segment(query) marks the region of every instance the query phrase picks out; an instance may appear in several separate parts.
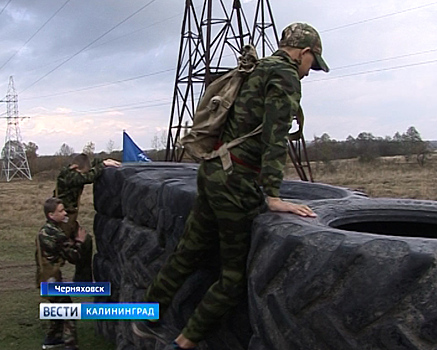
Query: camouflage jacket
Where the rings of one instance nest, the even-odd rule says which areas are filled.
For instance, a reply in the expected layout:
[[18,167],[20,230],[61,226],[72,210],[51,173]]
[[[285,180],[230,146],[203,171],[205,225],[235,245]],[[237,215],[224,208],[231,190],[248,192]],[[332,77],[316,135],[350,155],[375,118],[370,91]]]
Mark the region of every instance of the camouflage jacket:
[[63,168],[58,175],[56,182],[56,187],[54,191],[53,196],[57,197],[62,200],[64,206],[68,212],[77,208],[79,203],[79,200],[85,184],[92,184],[101,174],[104,167],[102,159],[95,158],[92,163],[92,167],[87,173],[79,173],[74,169],[70,169],[70,165]]
[[36,251],[37,277],[36,275],[37,285],[43,281],[47,281],[51,278],[58,282],[62,280],[60,268],[64,265],[66,261],[74,264],[81,258],[81,248],[80,243],[69,240],[60,227],[54,222],[48,219],[44,226],[40,230],[36,239]]
[[300,105],[301,93],[301,85],[298,73],[298,65],[283,50],[278,50],[272,56],[262,59],[254,71],[243,84],[229,117],[222,136],[223,142],[228,142],[250,132],[263,122],[262,133],[254,136],[232,149],[232,154],[241,159],[246,163],[261,169],[259,180],[266,194],[273,197],[279,197],[279,188],[283,178],[283,170],[285,165],[287,152],[287,136],[291,127],[293,117],[297,112]]

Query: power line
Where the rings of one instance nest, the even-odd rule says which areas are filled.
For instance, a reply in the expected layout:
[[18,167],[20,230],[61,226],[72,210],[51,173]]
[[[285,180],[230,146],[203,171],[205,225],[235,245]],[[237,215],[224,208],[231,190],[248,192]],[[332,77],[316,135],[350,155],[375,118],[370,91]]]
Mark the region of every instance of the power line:
[[[149,73],[125,79],[115,81],[86,87],[77,89],[60,92],[51,94],[34,97],[26,98],[22,98],[21,101],[25,101],[44,98],[59,96],[68,94],[96,89],[105,87],[126,82],[138,80],[143,78],[162,74],[175,71],[175,67],[163,70]],[[430,49],[432,50],[427,50],[413,53],[394,56],[386,58],[368,61],[337,67],[331,68],[331,71],[336,71],[358,66],[361,66],[376,63],[394,60],[397,59],[414,56],[433,52],[437,52],[437,49]]]
[[154,26],[158,25],[175,18],[181,18],[181,15],[183,15],[183,13],[179,13],[179,14],[169,17],[146,26],[114,38],[95,46],[96,47],[105,45],[114,41],[120,40],[121,39],[125,37],[128,37],[134,34],[145,30]]
[[342,29],[356,25],[365,23],[385,18],[412,11],[435,5],[437,2],[426,4],[415,7],[387,14],[371,18],[343,25],[325,30],[319,32],[324,33],[340,29]]
[[172,71],[176,71],[175,70],[174,68],[170,69],[167,69],[160,71],[149,73],[134,77],[102,84],[96,85],[91,86],[78,89],[61,92],[52,94],[39,96],[30,98],[25,98],[20,100],[22,101],[45,98],[50,97],[63,95],[71,93],[79,92],[105,87],[130,81],[138,80],[147,77],[158,75]]
[[67,4],[71,0],[67,0],[48,20],[25,42],[21,47],[21,48],[16,51],[0,68],[0,72],[2,70],[4,66],[14,58],[35,36],[52,20]]
[[[323,81],[339,79],[349,77],[376,73],[379,72],[394,70],[416,66],[425,65],[430,64],[437,63],[437,59],[433,60],[408,64],[392,67],[378,69],[360,72],[320,79],[310,80],[306,80],[305,83],[311,83]],[[101,113],[116,108],[122,108],[118,110],[130,110],[147,108],[168,105],[171,103],[169,102],[166,102],[158,104],[144,104],[136,103],[125,105],[108,107],[104,107],[100,109],[91,110],[85,111],[76,112],[78,113]],[[166,101],[163,99],[158,100],[154,100],[144,101],[145,102],[155,102]]]
[[9,0],[0,12],[0,15],[3,13],[6,8],[10,3],[12,0]]
[[[399,66],[354,73],[339,76],[307,81],[304,82],[308,83],[327,80],[339,79],[352,76],[371,74],[378,72],[393,70],[409,67],[435,63],[435,60],[431,61],[415,63]],[[176,69],[166,69],[166,70],[155,72],[135,77],[108,83],[87,87],[80,89],[67,91],[49,95],[36,97],[37,98],[56,96],[71,93],[104,87],[115,84],[138,79],[167,72],[173,71]],[[330,29],[325,31],[330,31],[353,25],[371,21],[422,8],[436,4],[437,2],[432,2],[434,3],[427,4],[385,15],[363,20],[361,21]],[[385,61],[431,52],[436,51],[436,49],[408,54],[388,58],[353,64],[331,69],[334,70],[339,70],[357,66]],[[98,40],[120,25],[147,6],[154,2],[152,1],[134,13],[94,41],[76,54],[65,61],[58,66],[59,67],[81,52],[88,48]],[[134,109],[152,107],[156,105],[149,105],[137,106],[137,104],[125,106],[128,108],[135,105]],[[49,73],[31,85],[35,84],[49,74]],[[113,108],[117,108],[117,106],[105,108],[107,110]],[[160,23],[158,22],[151,25],[151,26]],[[100,110],[94,110],[93,112],[97,112]],[[35,99],[33,98],[29,98],[26,100]],[[85,111],[81,113],[90,113]],[[169,20],[175,16],[168,18]],[[151,103],[155,101],[147,101]]]
[[399,66],[384,68],[354,73],[348,74],[326,78],[314,80],[306,81],[306,83],[310,83],[324,81],[337,79],[354,76],[370,74],[380,72],[395,70],[410,67],[424,65],[430,64],[437,63],[437,58],[436,60],[432,60],[428,61],[409,64]]
[[402,58],[425,54],[437,51],[437,49],[432,49],[430,50],[421,51],[417,52],[408,54],[399,55],[381,59],[374,60],[363,62],[352,64],[349,65],[331,68],[331,71],[333,71],[345,69],[358,66],[367,65],[369,64],[382,62],[389,61]]
[[120,22],[104,33],[90,43],[80,50],[62,62],[54,68],[44,75],[38,79],[33,83],[27,87],[23,90],[21,91],[23,92],[30,88],[49,75],[55,71],[75,57],[84,51],[91,46],[96,42],[117,28],[121,25],[146,8],[155,2],[157,0],[152,0],[140,8]]

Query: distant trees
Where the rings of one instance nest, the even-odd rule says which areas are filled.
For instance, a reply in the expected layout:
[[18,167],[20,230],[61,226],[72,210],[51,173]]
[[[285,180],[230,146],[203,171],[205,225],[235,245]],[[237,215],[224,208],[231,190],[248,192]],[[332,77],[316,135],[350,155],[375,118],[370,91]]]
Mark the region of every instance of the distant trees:
[[384,138],[380,137],[375,137],[372,133],[366,132],[362,132],[355,138],[349,135],[345,141],[337,141],[331,138],[328,134],[324,133],[321,137],[314,137],[314,141],[307,145],[309,158],[315,161],[328,162],[334,159],[340,159],[357,158],[363,162],[369,162],[381,156],[388,156],[403,155],[408,162],[412,157],[416,156],[417,161],[420,165],[424,165],[431,148],[427,142],[422,140],[420,134],[413,125],[406,132],[402,134],[396,132],[392,138],[388,136]]
[[38,156],[37,152],[39,147],[33,142],[29,142],[26,144],[27,143],[23,143],[25,151],[31,173],[35,173],[37,169],[36,168],[36,161]]
[[106,146],[106,150],[108,154],[111,154],[114,150],[114,146],[115,144],[113,140],[111,139],[110,139],[107,144]]
[[63,143],[59,151],[54,154],[56,155],[65,157],[72,156],[70,155],[74,154],[74,149],[66,144],[67,143]]
[[83,149],[83,153],[87,154],[89,157],[93,157],[95,150],[95,144],[91,141],[85,145]]
[[29,160],[37,158],[38,156],[37,152],[39,147],[33,142],[29,142],[28,144],[24,143],[24,146],[26,154],[27,159]]
[[152,148],[157,150],[164,149],[167,147],[167,132],[164,130],[162,130],[160,135],[157,134],[153,137],[151,146]]

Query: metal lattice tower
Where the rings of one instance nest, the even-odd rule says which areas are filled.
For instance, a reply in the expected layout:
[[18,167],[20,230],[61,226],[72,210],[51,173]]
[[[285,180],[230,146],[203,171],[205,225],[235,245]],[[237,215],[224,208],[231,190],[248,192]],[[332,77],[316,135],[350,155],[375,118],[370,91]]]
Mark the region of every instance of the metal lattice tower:
[[[263,54],[266,47],[273,47],[265,34],[265,28],[270,28],[276,32],[272,18],[267,25],[264,21],[261,25],[258,16],[259,9],[264,8],[268,0],[259,0],[257,12],[252,31],[258,33],[261,27],[263,36],[254,43],[253,38],[254,36],[244,14],[240,0],[225,1],[233,5],[230,9],[226,8],[224,0],[205,0],[200,15],[197,14],[192,0],[186,0],[185,11],[182,24],[181,38],[169,128],[167,143],[166,156],[166,161],[180,161],[182,157],[182,152],[176,148],[176,142],[181,136],[182,130],[187,129],[192,122],[196,106],[206,87],[216,77],[225,73],[234,67],[244,45],[251,42],[255,45],[262,45]],[[268,12],[271,16],[270,7]]]
[[7,106],[7,128],[4,147],[1,154],[2,160],[2,175],[8,182],[15,177],[19,177],[26,178],[30,180],[32,179],[28,162],[24,146],[22,142],[21,134],[19,126],[18,103],[18,97],[14,85],[13,77],[10,75],[8,90],[5,100],[0,101],[2,102],[6,102]]
[[[274,52],[276,49],[279,42],[279,38],[274,21],[272,10],[270,5],[269,0],[259,0],[257,5],[254,22],[252,33],[252,42],[254,46],[261,49],[260,53],[261,57],[265,57],[269,52]],[[273,37],[275,42],[272,42],[269,36],[269,32]]]
[[[241,53],[242,46],[249,43],[255,46],[260,57],[264,57],[274,52],[278,46],[279,40],[269,0],[258,0],[251,30],[248,24],[240,0],[232,0],[232,9],[228,10],[224,4],[224,0],[205,0],[199,17],[192,0],[186,0],[185,10],[182,25],[180,46],[167,141],[165,161],[181,161],[183,156],[183,149],[177,148],[177,142],[191,126],[197,104],[209,83],[219,76],[236,66],[237,58]],[[296,139],[290,140],[288,145],[289,149],[289,154],[298,174],[302,180],[307,181],[312,178],[303,135]],[[305,173],[304,167],[307,167],[310,173],[309,178]],[[295,122],[300,123],[295,117]],[[302,165],[303,160],[306,164]]]

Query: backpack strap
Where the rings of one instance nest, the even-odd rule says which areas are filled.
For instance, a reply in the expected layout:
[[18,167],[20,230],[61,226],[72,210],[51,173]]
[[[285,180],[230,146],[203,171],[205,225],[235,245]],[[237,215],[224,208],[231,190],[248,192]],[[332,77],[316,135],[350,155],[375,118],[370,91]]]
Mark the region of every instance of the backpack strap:
[[[233,170],[233,166],[231,156],[230,149],[242,143],[248,138],[258,134],[262,132],[263,123],[249,133],[231,141],[227,143],[223,143],[218,149],[211,152],[203,159],[208,160],[218,157],[220,157],[224,170],[227,174],[231,174]],[[297,131],[288,135],[291,140],[298,140],[302,135],[304,123],[304,113],[300,105],[296,115],[296,117],[299,127]]]
[[299,108],[296,114],[296,118],[298,125],[298,130],[294,132],[289,134],[289,139],[292,140],[297,140],[301,138],[302,136],[304,124],[304,115],[301,106],[299,106]]
[[223,143],[218,149],[211,152],[203,159],[207,160],[212,159],[218,157],[220,157],[224,171],[228,174],[231,174],[233,170],[233,166],[231,156],[229,149],[230,149],[240,144],[246,140],[246,139],[262,132],[263,123],[249,133],[242,136],[227,143]]

